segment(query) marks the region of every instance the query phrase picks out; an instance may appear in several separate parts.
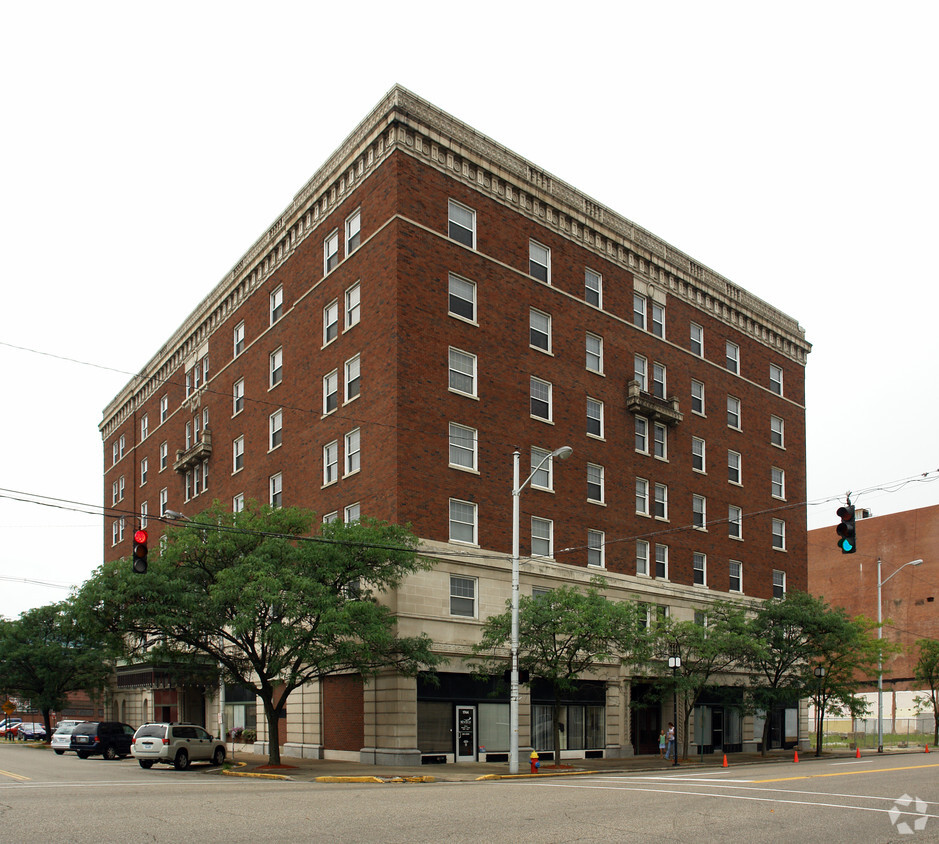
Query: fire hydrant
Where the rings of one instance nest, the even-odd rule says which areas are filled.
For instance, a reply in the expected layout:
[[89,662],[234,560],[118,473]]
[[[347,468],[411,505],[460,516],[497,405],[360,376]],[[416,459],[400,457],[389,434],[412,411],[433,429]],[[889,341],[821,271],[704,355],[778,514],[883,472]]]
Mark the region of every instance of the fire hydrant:
[[532,751],[530,755],[530,759],[531,771],[532,774],[537,774],[540,764],[538,755],[536,751]]

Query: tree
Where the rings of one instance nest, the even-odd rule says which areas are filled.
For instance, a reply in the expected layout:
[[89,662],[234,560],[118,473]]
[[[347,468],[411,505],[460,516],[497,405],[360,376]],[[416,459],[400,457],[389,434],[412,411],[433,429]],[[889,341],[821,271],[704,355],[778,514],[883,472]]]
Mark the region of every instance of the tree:
[[144,576],[135,574],[126,560],[105,564],[82,589],[87,608],[99,617],[111,620],[120,633],[160,639],[163,645],[151,649],[151,659],[193,660],[220,666],[228,678],[253,689],[262,702],[269,730],[270,764],[279,764],[278,721],[292,692],[300,686],[334,674],[354,672],[369,678],[388,666],[412,676],[441,662],[427,636],[398,637],[395,616],[377,597],[397,587],[408,574],[431,566],[416,554],[417,540],[407,529],[373,520],[323,523],[317,536],[311,537],[314,514],[295,508],[274,509],[253,504],[240,513],[227,513],[217,504],[180,527],[169,527],[164,548]]
[[0,686],[29,700],[42,714],[47,736],[52,736],[51,712],[66,707],[68,692],[86,691],[93,695],[104,689],[111,672],[111,654],[81,623],[71,600],[30,609],[14,620],[0,620]]
[[926,685],[928,692],[916,696],[915,701],[921,712],[927,707],[931,708],[934,720],[934,735],[933,742],[934,746],[939,745],[939,641],[931,639],[920,639],[915,643],[919,650],[919,655],[914,670],[915,678],[918,683]]
[[733,666],[746,651],[748,641],[743,631],[744,611],[738,605],[717,601],[710,608],[706,625],[690,621],[674,621],[667,616],[654,627],[655,652],[664,656],[680,656],[681,666],[673,672],[663,659],[655,663],[665,682],[662,687],[662,695],[673,692],[679,704],[679,711],[675,712],[676,725],[681,718],[683,755],[688,755],[690,717],[702,694],[713,682],[715,678]]
[[[519,669],[547,681],[551,685],[555,700],[553,724],[554,749],[560,749],[560,700],[562,692],[575,690],[579,678],[595,664],[641,659],[647,652],[647,639],[639,624],[640,610],[635,603],[608,600],[599,590],[606,584],[602,578],[596,576],[585,590],[569,586],[559,587],[539,596],[520,596],[519,601]],[[504,651],[511,643],[511,606],[508,600],[506,612],[488,618],[483,627],[481,642],[473,646],[478,674],[502,674],[506,666]],[[555,753],[555,765],[559,760],[559,753]]]

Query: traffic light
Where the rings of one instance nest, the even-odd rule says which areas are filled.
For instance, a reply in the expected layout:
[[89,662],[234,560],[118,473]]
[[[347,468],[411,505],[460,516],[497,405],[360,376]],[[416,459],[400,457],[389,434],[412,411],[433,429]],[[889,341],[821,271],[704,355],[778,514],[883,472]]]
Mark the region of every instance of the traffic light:
[[135,531],[133,538],[133,572],[140,574],[146,573],[147,569],[147,558],[148,550],[147,546],[148,534],[144,529],[139,529]]
[[847,506],[839,508],[835,513],[841,518],[841,522],[836,529],[839,536],[838,544],[843,554],[850,554],[856,552],[856,538],[855,507],[849,503]]

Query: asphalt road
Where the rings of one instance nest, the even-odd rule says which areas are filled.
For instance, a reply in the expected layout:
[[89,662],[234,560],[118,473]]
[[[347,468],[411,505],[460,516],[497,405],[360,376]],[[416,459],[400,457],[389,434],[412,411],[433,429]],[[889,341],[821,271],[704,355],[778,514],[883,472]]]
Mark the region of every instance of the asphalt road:
[[939,756],[913,755],[855,760],[826,760],[798,766],[776,763],[725,769],[656,771],[640,775],[603,775],[459,783],[339,784],[303,783],[221,776],[216,769],[196,766],[183,773],[162,766],[145,772],[131,759],[112,762],[0,743],[0,843],[61,842],[258,842],[444,842],[719,842],[914,842],[939,841]]

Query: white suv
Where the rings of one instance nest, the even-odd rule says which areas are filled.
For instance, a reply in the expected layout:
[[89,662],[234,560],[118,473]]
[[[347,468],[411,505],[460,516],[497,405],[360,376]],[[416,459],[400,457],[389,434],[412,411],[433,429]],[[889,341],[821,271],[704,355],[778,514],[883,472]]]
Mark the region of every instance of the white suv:
[[184,770],[189,767],[190,761],[206,761],[214,765],[220,765],[224,762],[226,754],[224,742],[216,739],[200,726],[188,724],[160,722],[145,724],[138,728],[131,743],[131,752],[142,768],[149,769],[156,762],[171,764],[178,770]]

